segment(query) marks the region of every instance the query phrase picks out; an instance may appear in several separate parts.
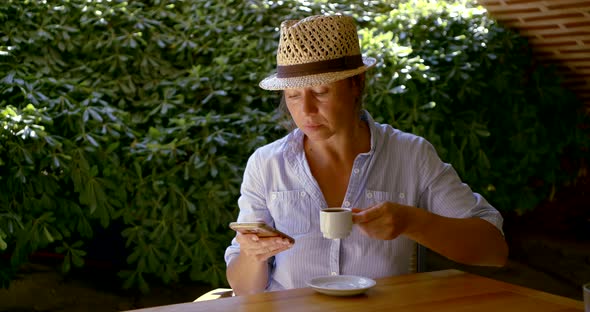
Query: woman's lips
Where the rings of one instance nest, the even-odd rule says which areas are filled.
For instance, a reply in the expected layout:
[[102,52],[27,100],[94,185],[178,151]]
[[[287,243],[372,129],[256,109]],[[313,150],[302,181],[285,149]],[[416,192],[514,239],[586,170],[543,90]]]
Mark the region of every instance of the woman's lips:
[[307,124],[303,127],[306,129],[311,130],[313,130],[311,131],[319,129],[321,126],[321,124]]

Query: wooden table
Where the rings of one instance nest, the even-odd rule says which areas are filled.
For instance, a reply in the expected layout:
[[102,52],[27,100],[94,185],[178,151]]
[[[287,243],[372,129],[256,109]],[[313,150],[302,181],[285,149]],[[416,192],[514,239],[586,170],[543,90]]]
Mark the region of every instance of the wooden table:
[[264,293],[246,296],[239,296],[214,300],[171,305],[142,309],[134,311],[149,312],[250,311],[255,312],[278,311],[336,311],[340,312],[359,311],[434,311],[438,312],[447,311],[457,312],[466,311],[475,311],[479,312],[494,311],[508,312],[513,311],[533,311],[538,312],[561,311],[583,311],[583,302],[519,286],[455,270],[439,271],[405,275],[380,279],[376,280],[378,284],[362,295],[351,297],[337,297],[320,294],[309,288],[304,288]]

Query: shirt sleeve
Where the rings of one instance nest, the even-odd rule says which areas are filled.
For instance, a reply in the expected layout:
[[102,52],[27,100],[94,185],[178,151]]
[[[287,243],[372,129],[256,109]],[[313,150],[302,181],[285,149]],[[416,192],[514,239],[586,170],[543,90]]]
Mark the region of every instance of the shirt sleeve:
[[462,182],[458,174],[450,164],[445,163],[440,159],[432,145],[428,142],[424,140],[419,152],[422,157],[422,163],[418,171],[421,175],[422,187],[422,192],[419,198],[419,206],[431,212],[439,215],[456,218],[466,218],[475,217],[480,218],[489,222],[493,225],[503,234],[502,227],[503,219],[499,211],[494,208],[484,197],[477,193],[474,193],[468,185]]
[[[262,174],[263,166],[260,166],[259,153],[255,152],[249,159],[246,166],[240,191],[241,193],[238,200],[239,212],[237,222],[246,222],[263,221],[269,225],[274,226],[273,220],[267,208],[266,199],[266,193],[262,178]],[[234,236],[230,245],[225,252],[225,261],[227,265],[233,258],[239,254],[240,248]]]

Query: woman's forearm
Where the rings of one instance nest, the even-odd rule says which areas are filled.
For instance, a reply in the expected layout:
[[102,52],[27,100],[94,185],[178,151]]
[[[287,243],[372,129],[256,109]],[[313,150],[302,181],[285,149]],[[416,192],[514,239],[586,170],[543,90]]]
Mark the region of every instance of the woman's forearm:
[[258,261],[241,254],[240,253],[237,257],[230,261],[227,268],[226,275],[228,281],[233,290],[236,295],[244,295],[258,293],[264,291],[268,282],[268,261]]
[[410,238],[432,250],[454,261],[469,265],[502,266],[506,263],[508,255],[508,248],[503,236],[498,229],[488,222],[479,218],[473,218],[463,219],[443,217],[418,208],[411,208],[410,218],[412,220],[404,234]]

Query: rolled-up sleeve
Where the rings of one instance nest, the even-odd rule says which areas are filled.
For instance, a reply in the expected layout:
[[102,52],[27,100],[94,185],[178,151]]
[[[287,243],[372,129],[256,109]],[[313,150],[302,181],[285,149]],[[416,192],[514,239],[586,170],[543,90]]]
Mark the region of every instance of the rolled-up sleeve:
[[[241,192],[238,202],[239,209],[238,222],[244,222],[263,221],[269,225],[273,225],[273,221],[266,205],[266,191],[262,183],[261,168],[259,164],[259,153],[256,152],[252,154],[247,163],[244,174],[240,192]],[[234,236],[230,245],[225,252],[225,261],[227,265],[233,258],[239,254],[240,248]]]
[[442,162],[431,144],[426,142],[422,148],[422,164],[418,170],[422,176],[423,186],[419,201],[419,205],[424,208],[433,213],[448,217],[461,218],[468,218],[475,217],[480,218],[489,222],[493,225],[503,234],[502,227],[503,223],[503,219],[499,211],[492,206],[484,197],[477,193],[473,192],[469,186],[461,181],[460,177],[451,165],[446,163]]

